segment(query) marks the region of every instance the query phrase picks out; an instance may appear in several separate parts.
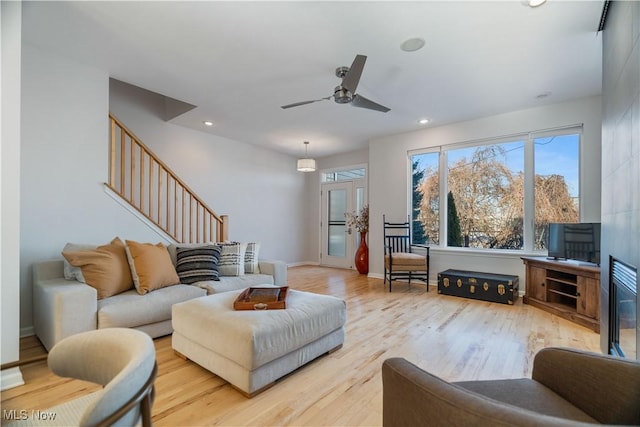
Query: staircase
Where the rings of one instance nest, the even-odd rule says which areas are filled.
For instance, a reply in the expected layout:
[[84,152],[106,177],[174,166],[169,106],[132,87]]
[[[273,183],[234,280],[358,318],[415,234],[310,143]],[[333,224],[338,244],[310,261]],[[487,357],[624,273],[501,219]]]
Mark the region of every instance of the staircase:
[[109,181],[106,185],[130,206],[176,241],[182,243],[201,243],[215,241],[223,241],[228,239],[228,216],[218,215],[209,207],[164,163],[121,122],[113,115],[109,113],[110,129]]

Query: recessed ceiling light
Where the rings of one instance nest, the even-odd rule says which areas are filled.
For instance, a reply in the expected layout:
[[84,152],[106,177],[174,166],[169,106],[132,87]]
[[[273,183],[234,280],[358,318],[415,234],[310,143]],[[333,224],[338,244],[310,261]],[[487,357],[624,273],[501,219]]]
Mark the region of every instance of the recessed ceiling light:
[[545,3],[547,1],[545,0],[528,0],[528,3],[529,7],[533,7],[531,8],[537,7]]
[[211,121],[203,121],[203,124],[207,126],[212,126],[215,124]]
[[416,51],[422,48],[425,44],[425,40],[421,38],[412,38],[405,41],[401,44],[401,48],[403,51],[410,52]]
[[429,119],[425,118],[418,120],[418,123],[422,125],[428,124],[430,121]]

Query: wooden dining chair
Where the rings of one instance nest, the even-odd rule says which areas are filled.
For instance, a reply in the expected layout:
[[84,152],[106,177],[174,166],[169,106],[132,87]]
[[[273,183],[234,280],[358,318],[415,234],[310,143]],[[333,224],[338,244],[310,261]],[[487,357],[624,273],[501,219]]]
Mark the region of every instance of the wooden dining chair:
[[[411,244],[411,234],[410,221],[408,216],[406,222],[388,222],[383,214],[384,235],[384,283],[389,282],[389,290],[391,293],[392,287],[392,282],[399,279],[403,280],[407,280],[410,287],[412,279],[423,281],[426,285],[427,291],[429,290],[428,282],[430,257],[429,250],[429,246],[420,244]],[[412,252],[414,247],[422,248],[425,254]]]

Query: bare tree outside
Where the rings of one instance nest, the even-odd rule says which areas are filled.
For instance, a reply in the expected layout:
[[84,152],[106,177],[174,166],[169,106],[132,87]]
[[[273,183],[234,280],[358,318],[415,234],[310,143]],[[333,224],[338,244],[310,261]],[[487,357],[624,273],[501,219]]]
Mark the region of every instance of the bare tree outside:
[[549,176],[542,176],[536,175],[535,180],[535,204],[536,208],[535,217],[535,249],[541,249],[546,248],[547,230],[547,224],[553,222],[559,222],[568,223],[579,222],[579,208],[576,202],[569,192],[568,187],[563,176],[554,174]]
[[[513,207],[514,191],[518,191],[512,185],[512,174],[503,159],[504,155],[504,148],[499,145],[480,146],[475,150],[471,159],[461,158],[449,167],[448,180],[449,191],[453,194],[458,214],[464,247],[493,248],[505,248],[504,242],[508,240],[517,224],[518,220],[522,222],[522,205]],[[515,196],[515,201],[523,198]]]

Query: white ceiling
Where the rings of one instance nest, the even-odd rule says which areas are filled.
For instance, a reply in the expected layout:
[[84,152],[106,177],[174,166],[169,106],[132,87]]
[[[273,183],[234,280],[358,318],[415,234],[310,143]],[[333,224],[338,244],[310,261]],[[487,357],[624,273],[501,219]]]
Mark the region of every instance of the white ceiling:
[[[191,2],[23,2],[23,41],[107,70],[111,77],[198,106],[171,122],[237,140],[255,144],[296,156],[304,152],[302,141],[310,140],[309,155],[320,157],[365,147],[369,138],[420,129],[418,119],[425,117],[435,126],[601,93],[601,37],[597,32],[603,1],[549,1],[536,9],[515,1],[438,1],[417,2],[381,1]],[[341,80],[334,75],[336,66],[349,66],[357,53],[369,56],[356,92],[391,109],[388,114],[325,101],[283,110],[280,105],[330,96]],[[408,53],[400,49],[401,42],[414,37],[424,38],[426,45],[419,51]],[[207,129],[201,121],[212,120],[217,125]]]

